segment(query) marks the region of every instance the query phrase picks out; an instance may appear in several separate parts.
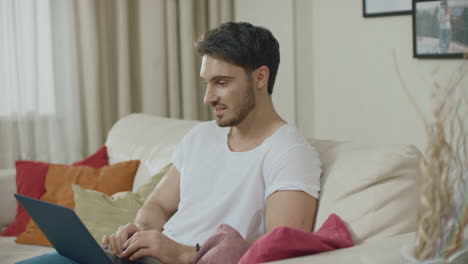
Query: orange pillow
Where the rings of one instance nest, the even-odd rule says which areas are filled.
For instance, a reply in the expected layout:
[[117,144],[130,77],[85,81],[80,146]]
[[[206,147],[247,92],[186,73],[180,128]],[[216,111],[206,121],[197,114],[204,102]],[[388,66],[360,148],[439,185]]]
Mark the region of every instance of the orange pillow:
[[[45,182],[45,191],[40,200],[57,204],[74,209],[74,201],[73,197],[72,184],[79,184],[82,188],[95,190],[106,194],[111,195],[117,192],[126,191],[130,191],[132,187],[134,178],[140,162],[136,160],[132,160],[115,164],[97,169],[91,167],[83,166],[50,165],[47,174]],[[25,231],[16,238],[16,243],[51,246],[51,244],[32,220],[30,220]]]

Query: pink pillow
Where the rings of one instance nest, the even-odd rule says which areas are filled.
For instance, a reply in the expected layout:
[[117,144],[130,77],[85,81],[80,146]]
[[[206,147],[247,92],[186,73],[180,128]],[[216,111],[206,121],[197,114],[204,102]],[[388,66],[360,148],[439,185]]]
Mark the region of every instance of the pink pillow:
[[219,226],[216,230],[215,234],[210,237],[203,245],[197,255],[196,259],[193,263],[200,264],[217,264],[221,263],[226,264],[233,264],[237,263],[242,256],[248,249],[250,245],[236,230],[227,224],[224,224]]
[[257,240],[249,247],[249,243],[234,229],[228,225],[222,225],[218,227],[214,235],[209,238],[204,244],[198,254],[194,263],[199,264],[254,264],[313,254],[341,248],[352,247],[353,243],[351,235],[344,223],[333,213],[317,232],[313,233],[290,227],[279,227],[266,234]]
[[[30,161],[20,161],[16,161],[16,177],[17,193],[29,197],[39,199],[45,192],[45,180],[50,163]],[[24,231],[30,219],[29,215],[26,212],[18,203],[17,206],[17,211],[15,219],[1,234],[1,236],[17,236]],[[108,158],[106,146],[103,146],[93,154],[85,159],[84,160],[73,163],[72,166],[89,166],[95,168],[100,168],[108,165]]]
[[337,249],[354,246],[351,235],[345,224],[335,214],[331,214],[322,226],[317,232],[313,233],[298,229],[289,227],[279,227],[273,230],[256,241],[243,256],[237,264],[251,264],[268,262],[319,253]]

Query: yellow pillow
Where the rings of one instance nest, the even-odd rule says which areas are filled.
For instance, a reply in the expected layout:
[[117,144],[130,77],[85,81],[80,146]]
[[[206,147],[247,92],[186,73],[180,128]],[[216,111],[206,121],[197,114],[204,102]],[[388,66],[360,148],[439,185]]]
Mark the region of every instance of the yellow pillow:
[[73,185],[72,188],[74,193],[75,209],[76,213],[98,243],[101,243],[104,235],[108,235],[114,233],[118,227],[134,221],[137,213],[144,201],[169,169],[170,165],[168,165],[160,172],[152,177],[150,181],[139,187],[135,193],[130,191],[114,193],[111,197],[101,192],[82,188],[78,185]]

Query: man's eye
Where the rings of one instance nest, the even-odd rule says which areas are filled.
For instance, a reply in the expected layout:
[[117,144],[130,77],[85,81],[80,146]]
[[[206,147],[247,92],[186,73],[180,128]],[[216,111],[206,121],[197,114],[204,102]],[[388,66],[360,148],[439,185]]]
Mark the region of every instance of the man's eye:
[[228,82],[226,81],[219,81],[217,84],[220,86],[224,86],[228,84]]

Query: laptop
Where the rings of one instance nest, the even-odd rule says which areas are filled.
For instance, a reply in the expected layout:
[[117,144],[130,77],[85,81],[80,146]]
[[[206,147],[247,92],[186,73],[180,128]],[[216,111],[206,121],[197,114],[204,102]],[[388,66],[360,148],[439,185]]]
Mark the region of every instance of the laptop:
[[27,197],[22,195],[14,194],[16,198],[30,216],[48,239],[59,254],[81,264],[92,264],[101,263],[105,264],[124,263],[153,264],[164,264],[157,259],[149,257],[144,257],[134,261],[120,259],[114,256],[108,251],[104,250],[95,240],[73,210],[62,206]]

